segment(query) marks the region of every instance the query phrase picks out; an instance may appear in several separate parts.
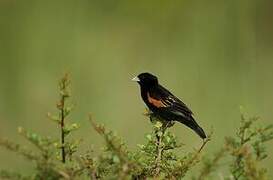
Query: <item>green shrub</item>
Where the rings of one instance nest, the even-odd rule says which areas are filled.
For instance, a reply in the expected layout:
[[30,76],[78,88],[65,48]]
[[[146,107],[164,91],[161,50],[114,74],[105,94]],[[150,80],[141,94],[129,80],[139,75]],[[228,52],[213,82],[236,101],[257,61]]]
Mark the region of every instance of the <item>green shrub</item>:
[[[12,172],[5,170],[0,170],[0,175],[1,179],[44,179],[48,180],[63,179],[181,179],[198,163],[203,164],[198,174],[191,178],[199,180],[217,178],[217,174],[222,174],[224,179],[230,179],[241,180],[248,179],[259,180],[267,178],[266,169],[261,167],[261,163],[267,156],[264,143],[272,139],[273,135],[272,126],[256,128],[255,124],[259,118],[248,118],[244,115],[241,116],[241,124],[235,137],[227,137],[222,148],[211,157],[202,157],[201,151],[210,140],[211,134],[205,139],[199,149],[179,156],[176,150],[183,147],[174,134],[169,129],[173,124],[153,116],[150,112],[146,114],[151,119],[152,128],[151,132],[145,136],[147,143],[139,145],[137,151],[129,151],[124,142],[112,131],[106,129],[105,126],[98,124],[89,117],[91,124],[96,132],[101,135],[105,142],[105,146],[102,152],[95,156],[89,152],[81,155],[75,154],[81,141],[72,139],[71,135],[73,131],[79,129],[79,125],[74,123],[70,124],[67,122],[67,118],[74,106],[69,103],[70,93],[69,89],[70,81],[66,74],[59,82],[59,90],[60,98],[57,104],[58,115],[48,114],[49,119],[56,123],[60,130],[60,138],[44,137],[36,133],[30,132],[21,127],[18,128],[18,132],[36,147],[36,149],[28,149],[21,145],[0,137],[0,144],[1,146],[22,156],[36,165],[32,175],[24,175],[16,172]],[[223,165],[229,168],[227,173],[221,173],[222,165],[221,160],[230,159],[228,164]]]

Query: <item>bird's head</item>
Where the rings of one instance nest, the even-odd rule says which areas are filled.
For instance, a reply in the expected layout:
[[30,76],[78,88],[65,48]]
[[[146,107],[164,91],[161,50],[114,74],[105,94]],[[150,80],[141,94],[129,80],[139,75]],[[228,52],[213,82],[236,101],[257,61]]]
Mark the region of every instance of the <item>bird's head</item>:
[[132,81],[135,81],[139,83],[140,85],[141,86],[147,88],[148,88],[158,85],[158,81],[157,77],[149,73],[142,73],[132,79]]

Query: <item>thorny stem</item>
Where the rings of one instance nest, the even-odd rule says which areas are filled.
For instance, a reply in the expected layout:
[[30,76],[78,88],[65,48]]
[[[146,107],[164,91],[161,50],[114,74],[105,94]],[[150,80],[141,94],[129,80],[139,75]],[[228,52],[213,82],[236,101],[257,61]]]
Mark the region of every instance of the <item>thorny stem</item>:
[[198,151],[199,154],[205,146],[210,140],[210,138],[205,138],[207,139],[204,139],[202,144]]
[[155,162],[155,174],[156,176],[159,175],[161,167],[160,165],[161,163],[164,147],[162,144],[162,141],[167,128],[168,127],[170,122],[165,123],[167,124],[163,123],[161,128],[160,128],[159,132],[163,133],[159,135],[158,134],[156,131],[156,135],[157,141],[156,143],[157,147],[157,154]]
[[162,136],[160,136],[156,135],[157,139],[157,143],[156,141],[157,147],[157,156],[155,162],[155,174],[158,175],[160,171],[160,164],[161,162],[163,149],[162,144],[162,138],[164,137],[162,137],[164,134],[164,132],[162,132]]
[[62,94],[61,100],[60,104],[61,103],[60,117],[61,119],[61,146],[62,162],[65,163],[66,161],[65,144],[64,146],[65,142],[65,138],[64,125],[65,116],[64,115],[64,104],[65,98]]
[[161,160],[162,150],[163,150],[161,146],[161,142],[162,138],[157,136],[157,142],[158,140],[157,145],[157,156],[155,161],[156,163],[156,174],[159,174],[160,168],[160,164]]
[[[241,127],[239,133],[238,131],[238,135],[240,138],[240,146],[242,146],[252,138],[253,135],[254,137],[255,133],[255,132],[250,134],[249,137],[246,137],[246,128],[243,128],[241,131]],[[243,159],[243,155],[238,155],[240,156],[236,157],[235,164],[236,162],[236,170],[234,171],[239,171],[239,170],[241,167],[242,166],[241,163]],[[235,180],[238,180],[243,173],[241,171],[239,174],[235,176],[235,175],[233,176]]]
[[60,117],[61,135],[61,150],[62,162],[65,163],[66,161],[65,143],[65,118],[67,115],[66,111],[65,102],[66,98],[70,96],[69,95],[67,91],[67,87],[69,84],[68,74],[64,74],[66,75],[61,79],[60,84],[60,101],[57,106],[60,112]]

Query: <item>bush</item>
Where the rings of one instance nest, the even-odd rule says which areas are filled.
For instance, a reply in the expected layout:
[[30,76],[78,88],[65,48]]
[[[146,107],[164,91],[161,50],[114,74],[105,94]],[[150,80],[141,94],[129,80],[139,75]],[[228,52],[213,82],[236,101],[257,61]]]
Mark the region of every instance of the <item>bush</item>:
[[[177,155],[176,150],[182,147],[182,143],[178,142],[177,138],[169,129],[173,124],[158,118],[148,111],[147,115],[150,119],[152,124],[152,131],[144,137],[147,139],[145,144],[139,145],[136,151],[129,151],[124,142],[112,131],[106,129],[104,125],[99,125],[89,116],[91,124],[96,132],[101,135],[105,142],[105,146],[102,152],[95,156],[89,152],[81,155],[76,155],[81,140],[75,140],[67,137],[74,131],[79,129],[79,125],[75,123],[69,124],[66,120],[74,106],[69,103],[70,93],[69,89],[70,81],[67,74],[59,81],[59,90],[60,98],[57,104],[58,115],[48,114],[49,119],[58,124],[60,131],[60,138],[44,137],[36,133],[30,132],[21,127],[18,128],[18,133],[35,145],[37,149],[28,149],[7,139],[0,138],[0,144],[1,146],[22,156],[36,165],[32,175],[24,175],[19,173],[2,170],[0,172],[1,179],[46,179],[50,180],[61,179],[181,179],[198,163],[203,164],[198,174],[191,178],[201,180],[216,177],[220,172],[224,179],[234,179],[238,180],[249,179],[257,180],[266,179],[266,169],[261,167],[260,164],[267,156],[264,143],[273,139],[272,125],[258,128],[254,126],[259,118],[249,118],[244,115],[241,116],[241,124],[235,137],[227,137],[222,148],[211,157],[202,157],[201,152],[210,140],[211,134],[204,141],[200,148],[191,152],[187,153],[182,156]],[[229,169],[228,173],[223,173],[218,169],[223,166],[220,162],[227,158],[231,159],[229,165],[225,164]]]

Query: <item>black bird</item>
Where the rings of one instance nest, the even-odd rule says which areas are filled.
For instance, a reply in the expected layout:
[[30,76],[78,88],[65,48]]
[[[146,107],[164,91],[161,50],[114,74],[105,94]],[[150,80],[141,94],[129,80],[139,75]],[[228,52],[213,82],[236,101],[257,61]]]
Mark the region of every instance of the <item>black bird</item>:
[[140,86],[141,92],[141,96],[143,100],[148,107],[154,114],[167,121],[177,121],[184,124],[196,132],[202,139],[206,139],[206,135],[204,131],[196,122],[194,118],[191,110],[187,107],[185,103],[184,103],[165,88],[159,84],[157,77],[149,73],[142,73],[131,80],[137,81]]

